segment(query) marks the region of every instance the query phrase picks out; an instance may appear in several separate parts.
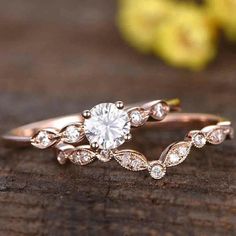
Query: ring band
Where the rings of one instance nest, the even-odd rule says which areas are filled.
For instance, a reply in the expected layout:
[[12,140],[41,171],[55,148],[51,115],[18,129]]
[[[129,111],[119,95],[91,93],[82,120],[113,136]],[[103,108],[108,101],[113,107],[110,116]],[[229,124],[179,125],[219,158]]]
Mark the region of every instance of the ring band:
[[[165,174],[167,168],[178,165],[184,161],[189,154],[192,147],[201,148],[207,144],[211,144],[215,145],[220,144],[227,139],[232,139],[234,132],[230,122],[221,117],[209,114],[181,113],[168,114],[169,111],[179,111],[179,100],[166,101],[159,100],[151,102],[123,108],[123,102],[99,104],[89,111],[83,112],[83,116],[79,114],[65,117],[52,119],[34,123],[14,129],[2,137],[6,144],[22,144],[27,145],[31,144],[42,149],[50,147],[54,147],[57,151],[57,159],[60,164],[65,164],[68,159],[73,163],[79,165],[86,165],[97,159],[101,161],[106,162],[113,158],[123,167],[132,171],[137,171],[148,170],[152,178],[157,179],[161,179]],[[130,138],[129,128],[141,126],[147,122],[146,126],[151,126],[154,124],[158,126],[170,126],[195,122],[200,122],[204,127],[199,130],[193,130],[189,131],[183,140],[178,142],[173,143],[165,149],[157,160],[149,161],[142,153],[129,149],[118,150],[117,147]],[[89,145],[82,142],[86,136]],[[157,116],[157,110],[162,114],[161,116]],[[150,122],[156,120],[161,122]],[[157,109],[156,105],[161,106]],[[121,132],[123,136],[121,139]]]
[[[29,146],[36,143],[32,142],[32,137],[39,133],[41,131],[48,131],[56,142],[48,144],[47,146],[33,145],[37,147],[44,149],[59,142],[65,133],[61,132],[72,125],[74,125],[80,129],[80,127],[83,123],[86,118],[86,113],[90,113],[88,110],[81,113],[75,114],[67,116],[59,117],[41,121],[25,125],[14,129],[2,136],[3,141],[6,146],[13,147]],[[169,112],[173,112],[180,111],[180,100],[178,99],[166,100],[168,101],[161,100],[157,100],[145,103],[139,103],[126,106],[124,109],[128,113],[128,117],[131,119],[131,123],[132,127],[137,127],[142,126],[145,122],[150,121],[161,121],[167,116]],[[117,102],[115,105],[119,107],[118,109],[123,109],[123,102]],[[77,143],[81,141],[82,136],[80,136],[78,140],[72,140],[72,142],[67,143]]]
[[216,145],[220,144],[227,139],[232,139],[234,131],[231,125],[231,122],[227,121],[221,117],[209,114],[193,113],[177,113],[175,114],[171,114],[164,120],[159,123],[148,124],[151,126],[153,125],[162,126],[169,126],[182,124],[201,123],[206,126],[199,130],[190,130],[182,141],[175,142],[168,146],[161,154],[159,159],[152,161],[148,161],[146,157],[141,153],[134,150],[127,149],[123,150],[116,150],[108,152],[99,153],[95,152],[89,145],[84,145],[76,147],[62,143],[57,148],[57,159],[60,164],[65,164],[68,159],[73,163],[79,165],[86,165],[97,159],[104,162],[109,161],[112,157],[123,167],[132,171],[139,171],[148,170],[152,178],[157,179],[161,179],[166,173],[166,169],[170,167],[176,166],[184,161],[191,151],[192,147],[201,148],[208,144]]

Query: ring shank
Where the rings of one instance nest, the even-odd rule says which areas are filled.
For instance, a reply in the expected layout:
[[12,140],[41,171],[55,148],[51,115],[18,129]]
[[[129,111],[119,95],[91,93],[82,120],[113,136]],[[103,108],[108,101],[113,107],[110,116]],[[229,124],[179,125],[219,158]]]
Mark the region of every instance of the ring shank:
[[[29,124],[13,129],[4,135],[2,137],[3,144],[7,146],[26,146],[30,145],[31,137],[38,131],[45,128],[50,128],[59,129],[59,130],[72,123],[78,123],[83,121],[83,118],[80,112],[72,115],[59,117],[36,122]],[[178,99],[170,99],[172,100],[168,100],[165,102],[169,105],[170,112],[179,111],[180,111],[180,100]],[[145,103],[141,102],[136,104],[132,104],[125,107],[126,110],[130,107],[141,107],[150,106],[152,102],[153,103],[157,103],[161,100],[156,100],[154,101]]]
[[13,129],[4,135],[2,137],[4,144],[8,145],[13,144],[19,146],[28,146],[30,143],[31,137],[39,130],[47,128],[52,128],[60,130],[61,129],[66,125],[70,124],[71,123],[76,123],[81,122],[83,121],[83,117],[79,114],[75,114],[73,115],[65,116],[61,117],[44,120],[32,123]]
[[[29,146],[32,135],[37,131],[41,129],[47,128],[51,128],[62,129],[66,124],[81,122],[83,119],[79,113],[74,115],[68,116],[51,119],[46,120],[29,124],[12,130],[8,133],[2,136],[4,143],[8,145],[13,144],[16,146]],[[157,127],[167,126],[165,127],[174,127],[180,124],[182,125],[196,122],[198,123],[210,125],[211,124],[215,124],[226,120],[221,117],[209,114],[187,113],[177,113],[173,114],[169,114],[163,121],[154,123]],[[153,127],[154,122],[150,123]]]

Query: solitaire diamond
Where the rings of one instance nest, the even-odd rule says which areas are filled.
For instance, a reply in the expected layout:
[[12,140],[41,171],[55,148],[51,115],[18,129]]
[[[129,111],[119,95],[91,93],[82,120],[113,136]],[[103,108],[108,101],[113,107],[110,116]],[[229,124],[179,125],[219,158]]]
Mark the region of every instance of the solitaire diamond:
[[85,120],[84,125],[85,134],[90,144],[97,143],[100,149],[112,149],[116,148],[125,142],[125,136],[130,133],[130,123],[128,113],[125,111],[117,108],[115,104],[111,103],[102,103],[97,105],[90,110],[91,114],[91,117]]

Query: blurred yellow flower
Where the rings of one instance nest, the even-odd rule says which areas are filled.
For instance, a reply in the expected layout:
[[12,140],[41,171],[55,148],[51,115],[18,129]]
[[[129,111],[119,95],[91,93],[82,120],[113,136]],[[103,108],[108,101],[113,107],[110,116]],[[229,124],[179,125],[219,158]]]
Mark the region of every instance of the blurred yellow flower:
[[212,15],[222,28],[224,31],[227,37],[231,40],[236,40],[236,0],[207,0],[207,5],[209,13]]
[[164,19],[168,16],[172,9],[171,5],[168,0],[122,0],[120,2],[117,22],[122,34],[127,41],[132,45],[138,49],[143,52],[147,52],[151,50],[156,29],[157,29]]
[[184,67],[196,70],[200,70],[215,56],[216,52],[215,41],[216,37],[216,32],[215,27],[211,23],[209,19],[202,8],[198,6],[186,4],[176,4],[175,11],[170,18],[162,23],[157,29],[156,31],[154,48],[155,52],[163,58],[167,62],[175,66]]

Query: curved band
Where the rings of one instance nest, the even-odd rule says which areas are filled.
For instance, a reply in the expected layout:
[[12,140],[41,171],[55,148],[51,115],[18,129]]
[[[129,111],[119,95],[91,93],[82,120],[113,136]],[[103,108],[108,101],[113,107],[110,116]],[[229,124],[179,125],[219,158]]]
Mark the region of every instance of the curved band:
[[[153,124],[159,126],[165,125],[165,126],[182,124],[197,123],[202,125],[201,130],[190,130],[182,141],[175,142],[171,144],[154,161],[150,161],[141,153],[131,149],[115,150],[108,152],[96,152],[88,145],[83,145],[75,147],[71,145],[61,143],[61,144],[57,146],[57,159],[60,164],[65,164],[67,160],[77,165],[86,165],[97,159],[103,162],[107,162],[113,158],[123,167],[132,171],[139,171],[148,170],[152,178],[157,179],[161,179],[166,174],[167,168],[179,165],[181,163],[187,158],[192,148],[201,148],[208,144],[219,145],[227,139],[232,139],[234,131],[231,126],[231,122],[227,121],[221,117],[208,114],[192,113],[178,113],[176,114],[171,114],[163,121]],[[148,123],[151,127],[152,124]]]

